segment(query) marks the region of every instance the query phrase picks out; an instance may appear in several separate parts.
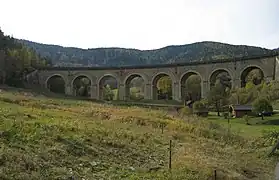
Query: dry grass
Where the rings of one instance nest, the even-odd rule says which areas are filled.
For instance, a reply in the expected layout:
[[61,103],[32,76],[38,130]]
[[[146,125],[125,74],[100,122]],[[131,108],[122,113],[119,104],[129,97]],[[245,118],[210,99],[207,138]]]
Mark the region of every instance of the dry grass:
[[[72,177],[76,179],[173,179],[181,180],[190,179],[202,180],[210,178],[215,168],[220,179],[251,179],[266,180],[273,179],[273,174],[275,159],[265,157],[268,148],[258,143],[254,143],[256,139],[249,139],[233,133],[228,134],[226,129],[195,117],[184,117],[184,119],[169,115],[162,111],[145,109],[134,107],[120,107],[73,100],[52,99],[41,96],[34,97],[32,94],[1,92],[0,99],[0,111],[1,115],[0,122],[0,179],[68,179]],[[173,154],[173,169],[171,174],[168,170],[168,144],[170,139],[174,141]],[[166,126],[162,135],[161,131],[162,125]]]

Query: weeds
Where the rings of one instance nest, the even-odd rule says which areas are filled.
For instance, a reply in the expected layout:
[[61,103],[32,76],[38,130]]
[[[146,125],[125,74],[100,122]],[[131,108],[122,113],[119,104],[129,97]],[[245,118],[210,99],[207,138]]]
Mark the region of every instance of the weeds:
[[[255,141],[239,135],[233,131],[228,132],[226,128],[209,122],[187,113],[183,118],[170,115],[158,110],[149,110],[133,107],[120,107],[80,101],[51,99],[24,95],[20,93],[16,94],[5,92],[0,95],[0,111],[3,116],[0,119],[0,179],[87,179],[163,179],[183,180],[188,179],[199,180],[211,178],[213,170],[218,169],[218,177],[224,179],[272,179],[273,167],[274,163],[272,159],[265,159],[259,156],[261,152],[256,148],[263,147],[260,143],[252,143]],[[171,175],[167,169],[168,155],[168,143],[171,138],[173,142],[173,167]],[[271,133],[267,138],[271,137],[274,139],[278,136]]]

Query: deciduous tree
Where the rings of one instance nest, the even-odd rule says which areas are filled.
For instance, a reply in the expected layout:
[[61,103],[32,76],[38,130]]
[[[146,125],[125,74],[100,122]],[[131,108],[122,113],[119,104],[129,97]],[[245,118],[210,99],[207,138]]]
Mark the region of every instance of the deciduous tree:
[[258,113],[256,114],[261,114],[263,120],[264,118],[264,112],[272,112],[273,110],[273,108],[270,102],[265,98],[259,98],[255,100],[252,104],[252,108],[253,112]]
[[224,106],[228,104],[228,100],[230,93],[229,89],[224,86],[220,83],[217,83],[215,86],[211,87],[211,89],[209,93],[208,100],[209,104],[215,107],[216,112],[217,110],[218,116],[220,116],[220,111],[223,110]]
[[106,85],[104,88],[104,99],[109,101],[113,100],[114,96],[114,94],[109,85]]

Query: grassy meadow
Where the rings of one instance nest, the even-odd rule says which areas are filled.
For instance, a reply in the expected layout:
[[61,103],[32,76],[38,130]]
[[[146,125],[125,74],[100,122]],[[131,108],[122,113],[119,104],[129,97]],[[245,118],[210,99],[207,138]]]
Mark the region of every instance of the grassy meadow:
[[213,113],[211,112],[208,117],[207,119],[214,123],[222,125],[223,127],[232,129],[235,132],[246,137],[258,137],[262,136],[264,132],[269,131],[278,131],[279,133],[279,114],[275,114],[272,116],[268,116],[264,117],[264,120],[261,119],[261,117],[248,117],[248,126],[246,123],[246,119],[244,118],[230,118],[229,121],[223,117],[222,116],[218,117],[217,113]]
[[[228,132],[224,121],[224,126],[220,125],[222,120],[213,115],[209,119],[202,119],[192,116],[183,117],[169,114],[163,111],[147,109],[136,107],[128,107],[99,104],[86,101],[49,98],[28,92],[6,91],[2,90],[0,94],[0,179],[6,180],[25,179],[48,179],[52,180],[56,179],[113,180],[121,179],[134,180],[170,180],[205,180],[211,178],[215,169],[219,179],[246,180],[250,179],[259,180],[274,180],[273,174],[277,156],[266,157],[272,145],[261,138],[261,124],[258,129],[241,123],[240,120],[231,120],[234,124],[252,132],[258,132],[257,136],[247,136],[251,133],[242,133],[233,128]],[[169,140],[173,141],[172,154],[172,172],[168,170],[169,150]]]

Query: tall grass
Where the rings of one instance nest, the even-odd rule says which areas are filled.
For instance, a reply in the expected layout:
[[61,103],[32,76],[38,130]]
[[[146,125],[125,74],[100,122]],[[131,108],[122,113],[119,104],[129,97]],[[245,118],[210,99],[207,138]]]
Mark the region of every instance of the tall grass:
[[[273,179],[273,172],[274,160],[263,156],[266,146],[255,144],[255,140],[241,136],[232,131],[228,132],[226,128],[196,117],[188,115],[181,117],[168,114],[164,111],[139,108],[135,107],[119,107],[110,105],[98,104],[83,101],[52,99],[20,92],[14,93],[2,92],[0,96],[0,111],[2,115],[0,119],[0,179],[87,179],[190,179],[207,179],[212,176],[213,170],[217,170],[219,178],[226,179]],[[168,169],[169,139],[173,139],[173,167],[171,174]]]

